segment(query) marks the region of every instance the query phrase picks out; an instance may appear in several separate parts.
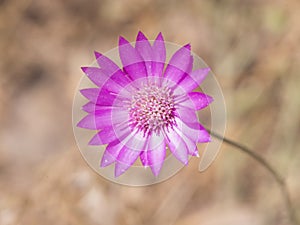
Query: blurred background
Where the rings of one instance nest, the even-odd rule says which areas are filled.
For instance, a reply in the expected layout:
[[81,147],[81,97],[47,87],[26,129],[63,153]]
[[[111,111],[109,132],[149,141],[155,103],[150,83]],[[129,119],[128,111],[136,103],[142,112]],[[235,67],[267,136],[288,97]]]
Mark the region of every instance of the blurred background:
[[47,224],[66,225],[88,224],[105,225],[150,225],[154,224],[195,225],[232,225],[289,224],[284,202],[277,184],[266,170],[246,155],[224,144],[218,157],[209,169],[203,173],[198,172],[199,158],[191,159],[190,164],[169,180],[153,186],[137,188],[118,185],[109,182],[91,170],[81,156],[72,133],[72,101],[78,83],[82,75],[81,66],[88,65],[94,60],[93,51],[105,52],[116,46],[120,34],[132,42],[140,29],[152,40],[161,31],[167,41],[174,42],[182,45],[190,42],[195,53],[202,57],[215,73],[223,89],[227,105],[228,115],[226,136],[249,146],[268,160],[286,179],[293,203],[299,214],[300,202],[300,182],[299,175],[300,163],[299,142],[300,122],[300,23],[300,0],[196,0],[192,1],[144,0],[91,0],[87,1],[73,0],[0,0],[0,164],[0,225],[28,224],[33,225]]

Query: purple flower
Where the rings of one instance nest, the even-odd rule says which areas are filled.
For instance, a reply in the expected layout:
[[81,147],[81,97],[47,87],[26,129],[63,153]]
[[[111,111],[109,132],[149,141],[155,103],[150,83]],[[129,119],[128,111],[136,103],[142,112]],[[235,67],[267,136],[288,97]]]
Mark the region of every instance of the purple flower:
[[210,142],[210,135],[199,122],[195,111],[205,108],[212,102],[213,98],[200,92],[193,92],[201,83],[209,72],[209,68],[198,69],[193,71],[193,57],[191,53],[191,46],[187,44],[174,53],[167,65],[166,62],[166,49],[163,37],[160,32],[152,45],[141,31],[139,32],[134,47],[121,36],[119,40],[119,55],[124,68],[120,69],[112,60],[97,52],[95,54],[99,67],[82,67],[83,72],[87,75],[92,82],[96,84],[97,88],[82,89],[81,94],[90,101],[81,108],[88,113],[76,126],[87,129],[97,130],[97,134],[90,140],[89,145],[107,145],[101,161],[101,167],[105,167],[115,162],[115,177],[119,176],[123,173],[140,158],[142,165],[150,167],[154,175],[158,176],[166,156],[167,147],[179,161],[186,165],[188,161],[188,155],[197,156],[198,152],[196,144],[202,142]]

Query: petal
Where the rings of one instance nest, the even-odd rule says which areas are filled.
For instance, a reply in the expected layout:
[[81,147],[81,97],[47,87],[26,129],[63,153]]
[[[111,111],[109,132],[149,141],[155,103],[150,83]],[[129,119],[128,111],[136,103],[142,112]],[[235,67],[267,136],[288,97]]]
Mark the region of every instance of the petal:
[[184,132],[176,127],[174,127],[175,130],[180,136],[185,143],[187,147],[188,151],[189,156],[190,155],[194,155],[197,150],[196,142],[191,140]]
[[114,95],[112,95],[112,93],[105,90],[101,90],[100,94],[98,98],[95,103],[98,105],[103,106],[109,106],[122,107],[123,105],[123,103]]
[[145,36],[140,30],[139,32],[136,39],[135,47],[138,52],[143,59],[143,61],[152,61],[153,54],[152,53],[152,48],[149,41],[148,40]]
[[163,75],[163,71],[166,59],[166,51],[164,39],[161,33],[160,32],[154,42],[153,47],[152,45],[153,53],[152,71],[152,75],[157,76],[161,76]]
[[100,109],[98,108],[102,106],[98,106],[94,104],[96,103],[90,102],[89,102],[87,103],[86,104],[82,106],[82,110],[89,113],[95,112],[95,111],[97,108]]
[[193,102],[196,109],[197,110],[203,109],[204,108],[208,106],[213,100],[213,98],[212,97],[200,92],[192,92],[188,94],[189,97]]
[[148,141],[148,139],[142,136],[142,132],[137,132],[136,130],[131,132],[127,142],[126,143],[118,156],[115,169],[115,177],[119,176],[123,173],[134,163],[141,153],[146,146]]
[[155,149],[147,152],[149,163],[149,165],[151,169],[153,174],[157,177],[159,174],[163,165],[166,153],[166,144],[165,141],[162,145]]
[[90,80],[98,86],[103,88],[109,91],[117,93],[122,89],[122,86],[121,86],[110,78],[110,76],[102,69],[95,67],[82,67],[83,72],[88,76]]
[[190,68],[191,68],[191,58],[192,60],[190,49],[190,45],[186,45],[181,48],[176,52],[175,53],[170,60],[170,61],[167,66],[165,73],[165,78],[166,78],[174,82],[174,83],[178,83],[183,77],[186,74],[184,73],[188,73]]
[[[196,111],[196,110],[195,106],[193,102],[189,97],[185,91],[183,92],[185,93],[178,94],[178,92],[174,91],[174,97],[176,108],[180,108],[181,107],[185,108],[189,108],[195,111]],[[178,87],[177,90],[179,89]],[[176,92],[176,96],[175,94]]]
[[106,148],[101,160],[100,167],[105,167],[111,164],[116,161],[119,154],[124,145],[123,144],[123,143],[117,140],[113,142],[108,144],[108,146]]
[[107,111],[103,111],[103,113],[99,115],[89,114],[82,119],[77,125],[78,127],[88,129],[95,130],[99,130],[112,125],[111,116],[111,110],[105,110]]
[[126,143],[126,139],[127,139],[132,136],[132,131],[130,127],[128,125],[127,121],[124,122],[119,124],[114,124],[113,128],[115,135],[119,141],[122,141],[125,146]]
[[123,124],[125,123],[122,128],[124,131],[118,133],[123,133],[125,132],[124,125],[128,126],[127,122],[128,120],[128,112],[124,110],[116,110],[112,113],[111,109],[102,108],[101,110],[98,110],[96,114],[94,113],[89,114],[82,119],[77,125],[77,126],[82,128],[94,130],[98,130],[103,129],[107,127],[111,127],[113,124],[116,131],[118,127],[115,125]]
[[127,143],[126,142],[126,147],[136,151],[140,151],[145,149],[146,148],[147,140],[148,142],[147,137],[144,136],[143,132],[141,132],[136,129],[132,130],[131,128],[131,132],[132,138],[131,137]]
[[201,143],[210,141],[210,136],[209,134],[202,125],[198,122],[189,123],[188,125],[183,121],[176,117],[175,119],[178,129],[180,129],[183,134],[184,132],[184,135],[194,142],[201,142]]
[[105,109],[112,109],[116,106],[104,106],[98,105],[92,102],[90,102],[86,103],[86,104],[82,106],[82,110],[89,113],[93,113],[97,114],[97,111]]
[[89,100],[94,103],[101,106],[112,106],[121,107],[124,105],[123,100],[128,100],[124,95],[124,99],[121,99],[121,97],[117,98],[116,99],[116,95],[109,91],[104,89],[99,90],[98,88],[86,88],[88,89],[84,89],[80,90],[81,94]]
[[115,177],[117,177],[124,173],[126,170],[130,168],[140,155],[140,151],[133,150],[128,148],[125,146],[123,146],[123,147],[118,155],[115,167]]
[[[141,152],[141,161],[144,166],[149,166],[150,164],[154,164],[153,162],[149,162],[148,156],[147,152],[150,151],[161,148],[161,146],[165,144],[164,138],[162,134],[158,135],[155,133],[154,133],[148,137],[147,142],[145,145],[146,146],[144,151]],[[160,164],[160,161],[159,162]]]
[[120,70],[120,69],[117,65],[117,64],[107,57],[98,52],[95,51],[94,53],[97,60],[98,65],[102,68],[107,72],[110,74],[113,74]]
[[105,167],[115,162],[116,161],[116,157],[113,156],[109,151],[105,150],[105,152],[104,152],[100,163],[100,167]]
[[182,139],[173,129],[169,129],[169,131],[165,133],[167,137],[166,139],[165,139],[168,145],[170,150],[176,158],[184,164],[187,165],[188,163],[188,151],[187,147],[185,143]]
[[148,165],[149,165],[152,171],[155,176],[158,176],[164,162],[166,153],[166,143],[163,137],[162,136],[158,136],[155,134],[154,134],[149,143],[149,149],[147,152]]
[[85,97],[91,101],[91,102],[96,103],[99,96],[100,90],[97,88],[86,88],[88,89],[84,89],[80,90],[80,93]]
[[154,56],[153,60],[157,62],[165,63],[166,59],[166,49],[164,39],[161,32],[160,32],[156,38],[153,44],[153,58]]
[[141,151],[140,155],[140,159],[143,166],[145,167],[149,166],[148,159],[147,151],[145,150],[146,151]]
[[132,47],[130,43],[122,37],[120,37],[119,42],[119,52],[120,56],[124,69],[124,70],[132,79],[136,79],[141,78],[147,76],[147,73],[144,61],[140,54],[138,53],[136,49]]
[[199,143],[203,143],[210,142],[211,140],[211,138],[209,132],[207,132],[205,128],[200,124],[199,123],[200,127],[199,134],[197,142]]
[[[190,124],[198,123],[198,120],[197,115],[195,110],[190,108],[184,107],[177,107],[176,110],[176,115],[180,120],[189,125]],[[192,125],[191,126],[192,128]]]
[[106,127],[99,132],[90,140],[89,145],[100,145],[107,144],[116,140],[117,138],[114,131],[113,127]]
[[132,82],[130,78],[121,70],[119,68],[119,70],[112,74],[111,75],[111,79],[119,84],[124,87],[131,83]]
[[145,36],[140,30],[138,34],[136,40],[135,47],[138,52],[142,57],[145,62],[145,64],[148,76],[149,75],[151,75],[152,71],[152,62],[153,55],[152,48],[148,40]]
[[198,87],[200,87],[199,86],[209,73],[210,72],[210,68],[200,68],[202,69],[198,69],[194,71],[193,71],[186,76],[185,77],[179,84],[186,92],[190,92]]
[[[120,175],[128,169],[134,162],[140,154],[142,148],[138,150],[136,149],[139,145],[140,144],[135,143],[136,148],[133,149],[128,148],[127,146],[130,145],[134,146],[134,144],[129,142],[135,142],[137,141],[134,137],[133,131],[132,133],[130,129],[124,129],[124,126],[116,126],[118,127],[113,127],[114,131],[115,134],[117,138],[108,144],[108,145],[103,155],[101,162],[101,167],[104,167],[116,161],[115,174],[116,177]],[[126,150],[131,150],[127,153]],[[132,156],[136,155],[137,155],[136,158]],[[122,132],[124,133],[119,133]],[[111,137],[106,137],[109,138]]]

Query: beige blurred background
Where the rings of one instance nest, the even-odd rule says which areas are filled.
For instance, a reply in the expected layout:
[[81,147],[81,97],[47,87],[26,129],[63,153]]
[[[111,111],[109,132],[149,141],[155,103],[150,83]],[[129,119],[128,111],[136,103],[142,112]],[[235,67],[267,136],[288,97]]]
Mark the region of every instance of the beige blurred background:
[[116,46],[120,34],[132,41],[140,29],[152,40],[161,30],[166,40],[180,44],[191,43],[193,51],[202,57],[215,73],[224,91],[228,113],[228,120],[226,136],[244,143],[262,155],[285,177],[296,209],[300,209],[300,182],[299,178],[300,162],[300,143],[299,139],[300,125],[300,0],[217,0],[201,1],[125,0],[121,1],[97,0],[84,1],[76,0],[0,0],[0,153],[0,225],[51,225],[91,225],[150,225],[154,224],[171,225],[234,225],[289,224],[280,190],[268,172],[248,156],[224,144],[217,159],[205,173],[198,173],[198,158],[192,159],[190,164],[174,177],[160,184],[142,188],[126,187],[109,182],[91,170],[81,156],[73,137],[71,114],[73,96],[82,74],[79,66],[88,65],[93,61],[93,50],[105,52]]

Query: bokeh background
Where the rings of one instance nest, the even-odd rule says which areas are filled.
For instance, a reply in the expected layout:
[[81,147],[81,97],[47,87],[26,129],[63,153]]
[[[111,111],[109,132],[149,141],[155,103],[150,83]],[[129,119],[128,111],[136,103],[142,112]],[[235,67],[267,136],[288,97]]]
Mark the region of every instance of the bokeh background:
[[150,225],[154,224],[181,225],[234,225],[289,224],[286,211],[280,190],[269,173],[255,161],[224,143],[218,158],[205,173],[198,173],[198,158],[192,159],[189,165],[175,176],[161,184],[138,188],[122,186],[109,182],[92,171],[81,156],[77,148],[72,131],[72,100],[82,73],[79,66],[88,65],[93,61],[93,50],[105,52],[116,46],[120,34],[132,41],[140,29],[152,40],[161,30],[166,40],[180,44],[191,43],[193,51],[202,57],[213,70],[222,86],[227,105],[228,115],[226,136],[246,144],[264,157],[285,177],[295,207],[299,215],[300,201],[300,143],[299,139],[300,125],[300,2],[296,0],[195,0],[191,1],[145,0],[91,0],[87,1],[75,0],[0,0],[0,7],[0,205],[0,225],[26,224],[87,225]]

